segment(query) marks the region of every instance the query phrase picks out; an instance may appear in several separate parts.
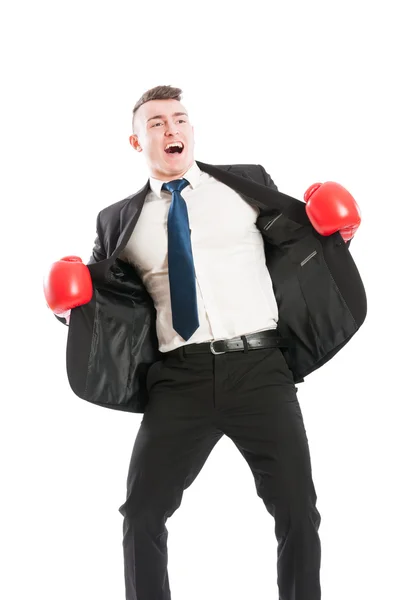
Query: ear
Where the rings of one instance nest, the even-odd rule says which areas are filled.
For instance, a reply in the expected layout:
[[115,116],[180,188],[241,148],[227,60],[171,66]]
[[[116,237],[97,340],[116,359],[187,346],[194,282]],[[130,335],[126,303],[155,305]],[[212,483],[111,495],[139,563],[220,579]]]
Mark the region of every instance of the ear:
[[142,150],[142,149],[138,140],[138,139],[137,135],[134,134],[129,137],[130,146],[131,145],[136,151],[141,152]]

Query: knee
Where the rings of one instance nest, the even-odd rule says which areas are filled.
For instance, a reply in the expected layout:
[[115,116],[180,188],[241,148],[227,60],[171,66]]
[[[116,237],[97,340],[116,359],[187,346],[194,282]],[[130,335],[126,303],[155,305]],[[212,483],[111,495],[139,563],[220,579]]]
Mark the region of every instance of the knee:
[[124,503],[119,507],[118,511],[126,518],[138,524],[141,524],[161,520],[166,521],[175,511],[179,506],[182,500],[170,500],[164,499],[164,502],[160,502],[159,499],[151,495],[141,500],[133,495],[129,495]]
[[139,523],[147,521],[150,517],[155,511],[153,507],[150,506],[149,498],[147,502],[141,502],[133,496],[130,495],[122,505],[118,509],[121,514],[125,517],[134,522]]
[[308,527],[314,528],[318,531],[321,521],[321,516],[311,495],[306,501],[295,503],[293,502],[290,507],[290,523],[292,527],[300,529]]
[[127,501],[119,508],[119,512],[123,515],[123,527],[124,535],[126,538],[130,535],[138,536],[147,535],[150,533],[157,536],[164,531],[166,519],[162,511],[149,507],[143,508],[138,508]]

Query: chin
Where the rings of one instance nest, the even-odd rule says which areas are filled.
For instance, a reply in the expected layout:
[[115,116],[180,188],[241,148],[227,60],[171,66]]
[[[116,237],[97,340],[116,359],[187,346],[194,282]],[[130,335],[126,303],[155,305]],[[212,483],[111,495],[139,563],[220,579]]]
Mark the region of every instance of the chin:
[[176,159],[175,164],[169,164],[165,165],[165,170],[169,172],[177,173],[188,170],[190,167],[192,163],[192,161],[188,160],[177,160]]

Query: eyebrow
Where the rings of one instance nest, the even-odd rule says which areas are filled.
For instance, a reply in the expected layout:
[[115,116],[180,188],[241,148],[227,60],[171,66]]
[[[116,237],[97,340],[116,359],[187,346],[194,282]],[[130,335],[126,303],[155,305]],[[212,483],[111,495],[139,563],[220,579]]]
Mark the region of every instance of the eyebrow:
[[[150,120],[166,118],[165,115],[155,115],[147,120],[147,124]],[[183,112],[176,112],[172,114],[173,117],[177,116],[181,116],[183,115],[188,116],[187,113]]]

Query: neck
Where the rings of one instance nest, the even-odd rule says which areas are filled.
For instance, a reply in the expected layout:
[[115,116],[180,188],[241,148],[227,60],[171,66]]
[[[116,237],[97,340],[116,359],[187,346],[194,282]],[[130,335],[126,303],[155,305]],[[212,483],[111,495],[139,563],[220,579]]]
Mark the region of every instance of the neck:
[[191,164],[185,168],[182,172],[176,173],[170,173],[168,174],[163,172],[155,171],[151,169],[150,172],[150,176],[161,181],[167,182],[168,181],[182,178],[185,173],[191,168],[194,163],[194,160],[192,160]]

